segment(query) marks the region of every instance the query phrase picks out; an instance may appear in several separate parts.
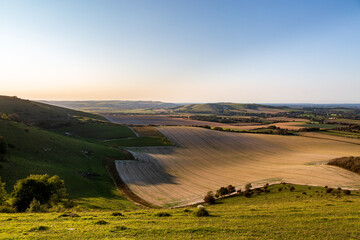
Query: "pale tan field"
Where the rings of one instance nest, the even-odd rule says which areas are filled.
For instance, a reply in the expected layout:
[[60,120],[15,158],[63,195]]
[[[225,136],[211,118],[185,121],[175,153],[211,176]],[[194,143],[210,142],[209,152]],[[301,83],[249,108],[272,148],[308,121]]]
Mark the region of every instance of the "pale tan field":
[[285,136],[223,132],[191,127],[160,127],[160,131],[175,143],[178,147],[157,147],[135,148],[131,149],[138,161],[117,161],[117,170],[124,181],[135,194],[148,201],[160,206],[174,206],[190,204],[201,201],[207,191],[231,184],[239,188],[250,182],[255,186],[282,181],[301,184],[350,188],[360,188],[360,175],[348,171],[337,167],[324,165],[327,161],[337,157],[359,155],[360,145],[324,139],[296,136]]

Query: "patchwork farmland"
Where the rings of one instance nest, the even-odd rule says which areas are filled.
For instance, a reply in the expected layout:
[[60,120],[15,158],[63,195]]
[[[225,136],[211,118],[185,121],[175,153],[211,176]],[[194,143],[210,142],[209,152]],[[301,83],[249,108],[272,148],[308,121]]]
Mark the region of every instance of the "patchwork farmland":
[[207,191],[213,191],[222,186],[233,185],[238,188],[243,188],[249,181],[254,186],[261,186],[267,183],[274,183],[283,181],[300,184],[349,188],[360,188],[360,175],[348,171],[337,167],[325,165],[326,162],[334,158],[346,156],[357,155],[360,150],[360,146],[356,144],[309,137],[293,136],[261,135],[213,131],[207,129],[191,127],[160,127],[159,130],[174,143],[176,147],[153,147],[129,148],[137,160],[119,160],[116,164],[118,172],[124,181],[133,192],[143,199],[156,205],[167,207],[186,205],[202,201],[203,197]]

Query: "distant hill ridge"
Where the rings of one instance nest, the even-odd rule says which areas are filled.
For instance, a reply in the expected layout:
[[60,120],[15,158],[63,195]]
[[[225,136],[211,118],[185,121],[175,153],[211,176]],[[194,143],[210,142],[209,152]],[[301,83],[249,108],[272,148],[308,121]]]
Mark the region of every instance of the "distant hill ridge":
[[43,103],[27,100],[21,99],[17,97],[0,96],[0,114],[12,118],[12,120],[35,125],[41,122],[49,122],[68,121],[72,117],[76,116],[92,118],[101,120],[105,120],[104,118],[98,115],[78,111],[64,108]]
[[52,104],[52,105],[64,107],[78,110],[101,113],[110,112],[124,111],[138,109],[161,109],[175,107],[179,105],[174,103],[166,103],[158,101],[133,101],[115,100],[110,101],[42,101],[45,103]]

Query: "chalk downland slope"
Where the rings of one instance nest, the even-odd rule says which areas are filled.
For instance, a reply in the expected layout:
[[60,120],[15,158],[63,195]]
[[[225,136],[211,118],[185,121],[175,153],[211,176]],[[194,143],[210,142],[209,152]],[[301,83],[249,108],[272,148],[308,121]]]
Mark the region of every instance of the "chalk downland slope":
[[189,204],[201,201],[207,191],[231,184],[239,188],[250,182],[255,186],[283,181],[301,184],[350,188],[360,188],[360,175],[351,172],[337,167],[325,165],[327,161],[339,157],[357,155],[360,151],[360,145],[330,140],[295,136],[264,135],[223,132],[191,127],[162,127],[158,129],[178,147],[158,147],[130,148],[137,161],[117,161],[117,169],[123,180],[135,194],[149,202],[162,206],[176,206]]

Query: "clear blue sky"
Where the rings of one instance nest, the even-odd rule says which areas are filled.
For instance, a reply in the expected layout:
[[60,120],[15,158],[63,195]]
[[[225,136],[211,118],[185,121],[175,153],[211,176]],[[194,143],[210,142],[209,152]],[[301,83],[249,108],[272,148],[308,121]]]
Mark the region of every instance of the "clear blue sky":
[[130,0],[126,1],[62,0],[0,0],[0,94],[35,99],[62,99],[75,100],[102,99],[157,100],[177,102],[216,102],[221,101],[244,102],[308,102],[325,103],[360,102],[360,0],[216,0]]

